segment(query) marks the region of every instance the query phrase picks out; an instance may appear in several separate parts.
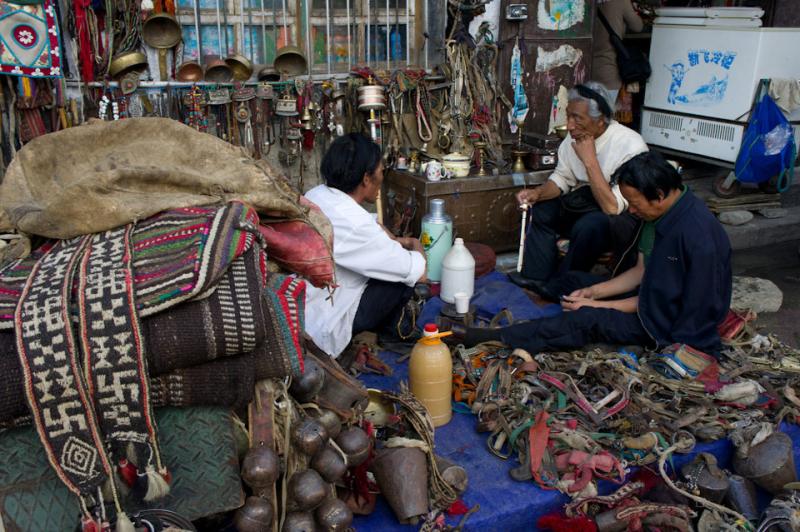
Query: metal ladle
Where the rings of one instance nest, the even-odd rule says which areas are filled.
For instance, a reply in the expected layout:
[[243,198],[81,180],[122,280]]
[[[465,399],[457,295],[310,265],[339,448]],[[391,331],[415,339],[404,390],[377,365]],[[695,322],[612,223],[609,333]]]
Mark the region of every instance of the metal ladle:
[[159,72],[161,80],[167,80],[166,51],[175,46],[181,41],[182,37],[181,26],[173,15],[165,12],[157,13],[153,12],[145,21],[142,28],[142,37],[146,44],[158,50],[159,60]]

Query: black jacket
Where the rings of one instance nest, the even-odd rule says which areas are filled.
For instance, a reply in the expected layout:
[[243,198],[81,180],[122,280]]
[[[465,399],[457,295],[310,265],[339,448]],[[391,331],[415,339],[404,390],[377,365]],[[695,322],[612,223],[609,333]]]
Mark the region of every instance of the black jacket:
[[700,199],[687,190],[684,196],[657,224],[653,251],[645,269],[639,293],[638,311],[642,324],[652,338],[661,346],[683,343],[712,354],[717,354],[721,348],[717,327],[724,319],[729,309],[732,289],[731,252],[729,239],[721,225]]

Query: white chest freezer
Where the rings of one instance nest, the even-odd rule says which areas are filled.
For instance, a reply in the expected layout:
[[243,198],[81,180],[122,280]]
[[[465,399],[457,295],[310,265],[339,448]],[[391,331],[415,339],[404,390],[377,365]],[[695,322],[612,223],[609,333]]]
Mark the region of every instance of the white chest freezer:
[[[800,79],[800,28],[740,28],[655,25],[653,31],[650,53],[652,75],[647,84],[642,119],[642,135],[649,144],[702,157],[731,163],[735,161],[760,79],[768,78]],[[795,112],[789,120],[800,120],[800,112]]]

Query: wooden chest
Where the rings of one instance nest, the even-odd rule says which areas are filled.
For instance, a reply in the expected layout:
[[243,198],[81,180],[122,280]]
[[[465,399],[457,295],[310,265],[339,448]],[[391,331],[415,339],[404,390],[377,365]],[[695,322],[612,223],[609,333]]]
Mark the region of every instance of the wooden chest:
[[400,229],[416,237],[420,235],[421,219],[428,211],[431,198],[445,199],[445,212],[452,217],[454,224],[454,236],[463,238],[469,242],[479,242],[490,246],[497,252],[510,251],[518,248],[521,218],[515,195],[518,190],[543,183],[549,176],[551,171],[532,172],[524,174],[458,178],[432,182],[427,181],[424,176],[393,170],[386,174],[383,186],[384,219],[386,226],[397,230],[401,213],[406,212],[408,218],[406,226]]

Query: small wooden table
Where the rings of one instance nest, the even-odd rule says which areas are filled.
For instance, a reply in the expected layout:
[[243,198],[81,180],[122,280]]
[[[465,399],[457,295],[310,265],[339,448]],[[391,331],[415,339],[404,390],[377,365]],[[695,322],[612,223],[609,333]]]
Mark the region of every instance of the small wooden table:
[[392,221],[397,221],[404,207],[410,202],[417,208],[408,229],[412,236],[419,236],[421,228],[421,219],[428,212],[431,199],[440,198],[445,200],[445,212],[452,217],[454,225],[454,236],[461,237],[466,241],[482,243],[491,246],[497,253],[517,249],[519,238],[519,231],[521,219],[515,195],[518,190],[544,183],[553,170],[548,170],[518,174],[505,174],[494,176],[473,176],[429,182],[424,175],[412,174],[405,171],[392,170],[386,174],[382,192],[385,224],[392,229]]

